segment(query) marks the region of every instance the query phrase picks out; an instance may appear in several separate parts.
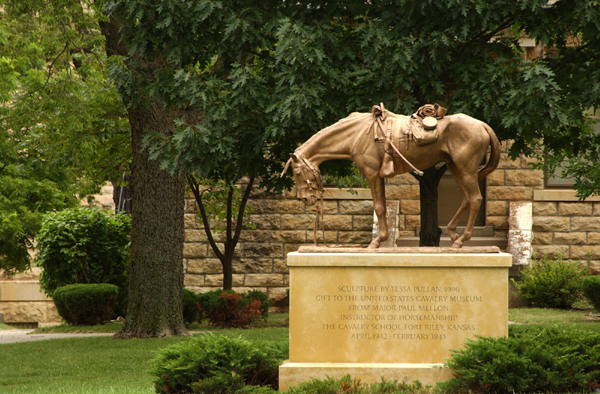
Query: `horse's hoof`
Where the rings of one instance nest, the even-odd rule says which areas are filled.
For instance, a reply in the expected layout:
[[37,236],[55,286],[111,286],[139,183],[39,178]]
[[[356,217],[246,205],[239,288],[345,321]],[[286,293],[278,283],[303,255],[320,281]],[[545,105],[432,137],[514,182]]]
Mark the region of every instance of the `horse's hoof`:
[[452,248],[462,248],[463,244],[464,243],[456,241],[452,244]]
[[376,240],[374,240],[369,244],[368,248],[372,249],[379,248],[380,244],[380,242]]

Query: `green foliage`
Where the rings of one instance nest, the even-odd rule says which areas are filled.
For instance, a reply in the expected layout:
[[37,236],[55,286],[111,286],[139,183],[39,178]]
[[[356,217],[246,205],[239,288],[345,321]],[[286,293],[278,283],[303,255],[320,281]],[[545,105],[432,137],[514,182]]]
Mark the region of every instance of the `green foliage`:
[[[224,223],[227,221],[227,202],[230,197],[232,204],[230,210],[239,214],[240,207],[242,202],[242,190],[236,185],[232,187],[222,182],[213,182],[209,180],[204,180],[200,186],[203,190],[202,197],[202,202],[207,213],[207,217],[210,222],[213,229],[219,231],[225,231]],[[245,227],[252,229],[256,228],[249,220],[248,215],[253,213],[252,207],[246,205],[243,214],[245,221]],[[238,218],[234,215],[230,219],[234,221]],[[231,192],[231,197],[229,195]]]
[[476,340],[467,340],[465,350],[453,351],[452,357],[447,364],[454,370],[455,376],[450,382],[440,384],[447,393],[463,393],[467,392],[488,393],[514,392],[523,393],[554,392],[581,392],[589,388],[589,383],[600,381],[600,334],[570,329],[547,328],[542,330],[512,331],[510,338],[485,338],[481,337]]
[[198,295],[204,316],[209,320],[210,324],[220,327],[246,327],[259,318],[265,319],[268,315],[268,309],[272,304],[267,295],[259,290],[254,290],[244,294],[239,294],[231,290],[220,290],[220,289]]
[[129,158],[128,124],[123,105],[111,84],[107,81],[105,69],[106,58],[103,39],[98,30],[98,12],[92,12],[95,3],[89,1],[75,2],[52,2],[0,0],[1,17],[0,22],[0,155],[0,268],[12,273],[26,269],[31,265],[28,249],[32,248],[34,237],[39,230],[44,213],[77,205],[79,199],[97,192],[106,180],[115,179],[127,169]]
[[114,285],[104,283],[102,284],[76,284],[59,287],[53,293],[52,297],[55,304],[60,315],[68,324],[75,325],[98,325],[110,320],[114,312],[117,303],[119,288]]
[[[30,259],[29,250],[33,248],[34,238],[40,228],[45,212],[55,209],[63,209],[76,204],[76,200],[68,194],[61,191],[57,184],[50,180],[38,178],[25,169],[10,165],[0,171],[0,268],[10,273],[26,270],[30,265]],[[4,159],[0,157],[0,163]]]
[[581,290],[582,280],[585,274],[585,270],[581,268],[578,263],[570,261],[566,261],[559,257],[556,261],[545,258],[538,261],[533,261],[520,272],[522,276],[520,281],[513,281],[523,298],[537,307],[566,309],[571,308],[574,302],[581,298]]
[[600,276],[589,276],[584,278],[582,284],[582,288],[584,296],[588,299],[591,304],[596,310],[596,311],[600,312]]
[[107,78],[106,69],[107,57],[104,48],[104,39],[99,30],[99,20],[102,16],[98,8],[99,3],[86,0],[79,2],[51,2],[0,0],[3,11],[0,23],[0,50],[6,71],[0,78],[0,130],[10,133],[26,152],[25,161],[43,171],[63,174],[73,193],[85,195],[96,190],[98,185],[109,179],[116,180],[124,172],[128,171],[129,156],[128,125],[125,108],[116,91]]
[[328,377],[325,380],[313,379],[309,382],[301,382],[298,386],[292,387],[286,392],[290,394],[307,394],[311,393],[328,394],[337,394],[341,393],[354,394],[428,394],[432,391],[427,387],[423,387],[417,380],[412,384],[400,383],[396,380],[392,381],[387,381],[382,378],[381,382],[363,384],[358,378],[352,379],[349,374],[339,379]]
[[244,386],[264,386],[276,389],[278,384],[278,365],[287,358],[287,346],[280,346],[258,342],[252,343],[239,337],[232,338],[207,334],[174,345],[161,351],[153,361],[153,368],[151,373],[156,376],[155,385],[157,393],[185,393],[228,394],[247,392],[242,390]]
[[68,284],[85,283],[110,283],[123,288],[127,285],[126,271],[129,259],[129,240],[128,235],[131,229],[131,218],[122,214],[117,214],[92,208],[75,208],[47,214],[37,238],[39,251],[36,257],[36,262],[43,270],[40,277],[40,285],[46,294],[52,295],[57,288]]
[[[143,91],[181,108],[196,106],[202,114],[195,121],[181,120],[173,137],[158,138],[152,149],[155,157],[162,157],[164,166],[174,171],[182,167],[203,179],[224,180],[233,183],[244,176],[257,176],[268,190],[289,186],[289,180],[279,181],[277,175],[290,152],[311,134],[353,111],[365,111],[382,100],[391,111],[410,114],[423,103],[441,101],[454,113],[463,112],[489,122],[501,138],[514,138],[510,154],[533,154],[541,142],[545,147],[549,164],[571,156],[597,157],[600,136],[593,134],[588,110],[600,105],[600,4],[584,0],[560,1],[550,4],[545,0],[516,0],[497,2],[452,1],[346,2],[320,2],[240,1],[233,4],[207,0],[159,3],[141,1],[116,3],[113,10],[124,17],[130,53],[143,58],[166,57],[169,64],[144,82]],[[544,57],[526,60],[522,55],[523,48],[518,44],[524,35],[553,50]],[[135,96],[134,86],[127,83],[133,78],[137,65],[131,56],[128,66],[111,70],[124,90]],[[599,190],[597,166],[592,166],[580,181],[589,180],[589,190]]]
[[183,314],[184,322],[189,324],[196,322],[202,316],[201,307],[198,296],[193,292],[187,289],[183,289]]

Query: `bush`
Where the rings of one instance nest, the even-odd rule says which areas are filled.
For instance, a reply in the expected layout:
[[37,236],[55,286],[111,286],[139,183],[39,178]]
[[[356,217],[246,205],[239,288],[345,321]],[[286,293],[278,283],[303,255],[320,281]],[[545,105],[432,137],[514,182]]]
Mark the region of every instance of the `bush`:
[[201,315],[201,306],[199,301],[199,297],[193,292],[187,289],[183,289],[183,318],[185,323],[190,324],[198,321]]
[[266,319],[268,317],[269,309],[272,305],[273,301],[269,300],[268,295],[260,290],[251,290],[245,294],[244,298],[246,303],[248,304],[252,302],[252,300],[257,300],[261,302],[260,309],[262,317]]
[[386,381],[382,378],[383,381],[369,384],[364,384],[358,379],[352,379],[349,374],[340,379],[336,379],[329,377],[323,380],[313,379],[308,382],[304,382],[295,387],[290,387],[288,394],[311,394],[315,393],[322,394],[338,394],[342,393],[355,394],[429,394],[432,390],[422,386],[417,380],[412,384],[400,383],[396,381]]
[[118,296],[119,290],[117,286],[109,284],[76,284],[60,287],[55,290],[52,297],[57,308],[59,314],[68,324],[75,325],[98,325],[110,320],[114,312]]
[[478,340],[467,340],[465,350],[453,351],[452,357],[447,364],[454,369],[455,376],[451,381],[440,384],[442,389],[449,393],[475,392],[480,393],[509,393],[513,392],[524,393],[551,392],[582,392],[589,389],[589,383],[600,381],[600,334],[572,329],[560,330],[555,327],[539,330],[512,330],[510,338],[478,338]]
[[241,338],[231,338],[210,334],[206,334],[171,346],[159,352],[156,358],[152,361],[153,367],[151,373],[157,377],[154,383],[157,393],[186,393],[229,394],[247,392],[256,392],[252,386],[260,386],[272,389],[277,389],[278,383],[278,365],[288,357],[287,350],[287,343],[283,346],[261,343],[252,343]]
[[42,228],[37,237],[37,247],[39,251],[36,257],[37,265],[43,268],[40,278],[40,284],[43,291],[51,297],[57,288],[65,285],[81,283],[108,283],[117,285],[120,289],[116,312],[124,317],[127,304],[127,270],[129,262],[129,235],[131,228],[131,218],[123,214],[117,214],[92,208],[75,208],[46,214],[42,224]]
[[537,262],[533,262],[521,271],[522,276],[521,280],[517,282],[513,280],[513,282],[521,294],[524,299],[532,303],[535,307],[566,309],[571,308],[572,304],[581,298],[581,293],[582,279],[585,274],[585,270],[579,267],[578,263],[570,261],[565,261],[560,258],[557,260],[550,260],[545,258]]
[[584,296],[585,296],[595,309],[596,311],[600,312],[600,276],[588,276],[583,279],[582,288]]
[[40,284],[45,293],[52,296],[55,290],[62,286],[79,283],[109,283],[124,288],[127,284],[126,272],[129,260],[129,240],[128,235],[131,229],[131,220],[128,216],[100,210],[93,208],[75,208],[47,214],[44,219],[41,230],[37,238],[37,247],[39,251],[36,258],[36,262],[43,270],[40,277]]
[[272,303],[268,298],[266,294],[257,290],[242,295],[230,290],[225,291],[220,289],[198,295],[204,316],[209,319],[210,324],[220,327],[246,327],[260,318],[265,318],[268,313],[268,309]]

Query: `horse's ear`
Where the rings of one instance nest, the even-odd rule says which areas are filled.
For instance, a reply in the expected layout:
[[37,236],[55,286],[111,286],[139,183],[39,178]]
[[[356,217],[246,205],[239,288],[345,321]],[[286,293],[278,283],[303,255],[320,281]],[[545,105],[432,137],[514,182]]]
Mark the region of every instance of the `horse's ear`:
[[[286,173],[292,161],[292,158],[290,158],[286,163],[285,167],[280,176],[281,179]],[[293,157],[293,154],[290,155]]]

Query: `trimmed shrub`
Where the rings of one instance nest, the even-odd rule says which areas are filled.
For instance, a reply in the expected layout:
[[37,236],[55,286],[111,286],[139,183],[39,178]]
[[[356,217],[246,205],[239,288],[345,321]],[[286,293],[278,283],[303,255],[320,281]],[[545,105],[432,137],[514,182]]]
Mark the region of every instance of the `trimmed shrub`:
[[247,327],[260,318],[265,318],[271,303],[266,294],[257,290],[251,291],[246,294],[239,294],[231,290],[222,290],[220,289],[198,295],[202,310],[205,318],[209,319],[210,324],[220,327]]
[[201,306],[197,294],[187,289],[183,289],[183,317],[185,323],[190,324],[198,321],[201,315]]
[[68,324],[75,325],[94,325],[101,324],[111,319],[116,305],[119,290],[117,286],[109,284],[75,284],[57,288],[54,292],[52,297],[57,308],[58,313]]
[[269,308],[273,305],[273,301],[269,299],[267,294],[259,290],[251,290],[244,295],[245,302],[249,304],[254,300],[260,301],[260,308],[261,314],[263,318],[268,318]]
[[513,281],[523,298],[537,307],[548,308],[569,309],[582,295],[581,290],[582,280],[586,273],[585,269],[580,268],[579,264],[571,261],[565,261],[560,258],[556,260],[550,260],[544,257],[542,260],[533,262],[521,271],[522,276],[520,281]]
[[206,334],[171,346],[159,352],[156,358],[152,362],[153,366],[151,373],[157,377],[154,383],[157,393],[186,393],[229,394],[247,392],[256,392],[252,386],[259,386],[277,390],[278,382],[278,365],[288,358],[287,349],[287,343],[281,345],[267,344],[261,342],[253,343],[241,338],[231,338],[210,334]]
[[574,392],[583,392],[590,388],[590,383],[600,382],[600,334],[572,329],[560,330],[554,327],[539,330],[511,330],[511,338],[484,338],[480,337],[476,340],[467,339],[466,349],[454,351],[447,365],[454,370],[455,376],[451,381],[439,384],[446,393],[463,393],[467,392],[486,393],[503,393]]
[[52,297],[55,290],[62,286],[79,283],[110,283],[123,288],[127,286],[127,278],[126,273],[129,260],[129,240],[128,235],[131,229],[131,218],[122,214],[117,214],[92,208],[75,208],[47,214],[44,219],[41,230],[37,238],[37,247],[39,251],[36,257],[36,262],[43,270],[40,277],[40,285],[45,293]]
[[595,309],[596,311],[600,312],[600,276],[588,276],[583,279],[582,288],[584,296],[585,296]]
[[432,391],[427,387],[423,387],[417,380],[412,384],[400,383],[396,380],[392,381],[387,381],[382,378],[381,382],[363,384],[358,378],[352,379],[349,374],[339,379],[328,377],[324,380],[314,379],[308,382],[303,382],[295,387],[290,387],[287,393],[292,394],[311,394],[315,393],[322,394],[338,394],[342,393],[355,394],[428,394]]

